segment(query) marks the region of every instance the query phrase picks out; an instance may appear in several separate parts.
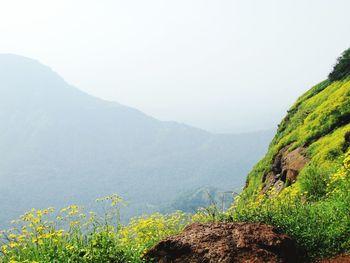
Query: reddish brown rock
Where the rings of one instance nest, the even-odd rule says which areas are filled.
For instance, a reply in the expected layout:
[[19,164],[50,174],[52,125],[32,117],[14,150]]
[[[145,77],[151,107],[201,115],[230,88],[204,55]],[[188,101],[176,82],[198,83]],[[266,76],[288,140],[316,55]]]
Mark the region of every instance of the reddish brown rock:
[[168,263],[228,263],[235,262],[239,263],[282,262],[290,263],[299,262],[303,262],[302,254],[297,248],[296,244],[286,235],[278,233],[272,226],[261,224],[237,223],[216,223],[198,224],[189,225],[181,234],[163,240],[145,254],[145,258],[151,262]]
[[320,263],[350,263],[350,256],[348,255],[339,255],[339,256],[329,259],[325,259],[318,262]]

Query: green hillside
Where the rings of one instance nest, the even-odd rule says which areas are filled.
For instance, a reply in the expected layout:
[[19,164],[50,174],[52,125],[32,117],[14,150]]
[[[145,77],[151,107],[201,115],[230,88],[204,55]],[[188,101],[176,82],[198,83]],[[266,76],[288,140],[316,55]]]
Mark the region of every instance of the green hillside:
[[233,208],[232,216],[235,220],[254,221],[268,223],[276,226],[297,240],[300,246],[306,249],[311,257],[323,257],[348,251],[350,247],[350,196],[348,192],[350,188],[349,172],[350,120],[350,78],[349,49],[339,59],[328,79],[315,86],[298,99],[288,112],[287,116],[282,121],[265,157],[255,166],[248,176],[245,188]]
[[[326,170],[338,168],[343,160],[348,147],[348,134],[346,133],[350,131],[350,79],[346,79],[341,81],[331,82],[327,80],[318,84],[301,97],[298,100],[288,112],[288,114],[281,123],[265,157],[256,165],[248,177],[247,186],[243,194],[244,198],[250,199],[255,197],[260,191],[260,187],[262,183],[263,175],[269,172],[273,163],[273,159],[281,149],[287,146],[290,151],[302,146],[306,148],[306,156],[309,160],[308,164],[305,168],[301,170],[301,178],[307,176],[302,174],[308,167],[313,166]],[[299,179],[294,187],[301,188]],[[322,180],[327,178],[316,177],[315,180]]]

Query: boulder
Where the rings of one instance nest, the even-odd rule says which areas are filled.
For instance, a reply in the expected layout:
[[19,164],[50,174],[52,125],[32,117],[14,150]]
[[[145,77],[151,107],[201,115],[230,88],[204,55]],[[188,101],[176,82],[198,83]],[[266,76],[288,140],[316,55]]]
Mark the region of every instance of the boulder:
[[145,259],[150,262],[169,263],[220,263],[243,262],[247,263],[270,262],[284,262],[289,263],[300,262],[304,262],[304,255],[297,247],[294,241],[286,235],[277,232],[272,226],[263,224],[241,223],[206,223],[204,224],[196,223],[186,227],[181,234],[167,238],[161,241],[154,247],[145,254]]

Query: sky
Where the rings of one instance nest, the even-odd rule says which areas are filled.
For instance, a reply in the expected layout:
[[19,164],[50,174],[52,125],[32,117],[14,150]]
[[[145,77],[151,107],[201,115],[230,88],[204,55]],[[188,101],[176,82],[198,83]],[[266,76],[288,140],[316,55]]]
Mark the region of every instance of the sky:
[[177,121],[218,133],[238,133],[275,128],[288,109],[299,96],[314,85],[326,78],[337,58],[350,45],[349,20],[350,1],[346,0],[190,0],[29,0],[0,0],[0,53],[11,53],[33,58],[50,67],[71,84],[95,96],[136,108],[158,119]]

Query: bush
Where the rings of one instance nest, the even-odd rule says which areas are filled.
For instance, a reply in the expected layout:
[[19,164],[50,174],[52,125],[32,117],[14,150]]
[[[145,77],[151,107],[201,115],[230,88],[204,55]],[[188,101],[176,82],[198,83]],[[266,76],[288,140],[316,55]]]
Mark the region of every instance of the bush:
[[330,170],[321,169],[320,167],[315,165],[316,164],[311,164],[303,169],[301,173],[298,178],[299,183],[301,192],[305,194],[305,195],[309,201],[317,201],[326,195],[327,191],[327,186],[331,172]]
[[330,81],[335,81],[343,79],[350,75],[350,48],[346,50],[342,53],[342,55],[337,60],[337,62],[333,69],[333,70],[329,75],[328,77]]

